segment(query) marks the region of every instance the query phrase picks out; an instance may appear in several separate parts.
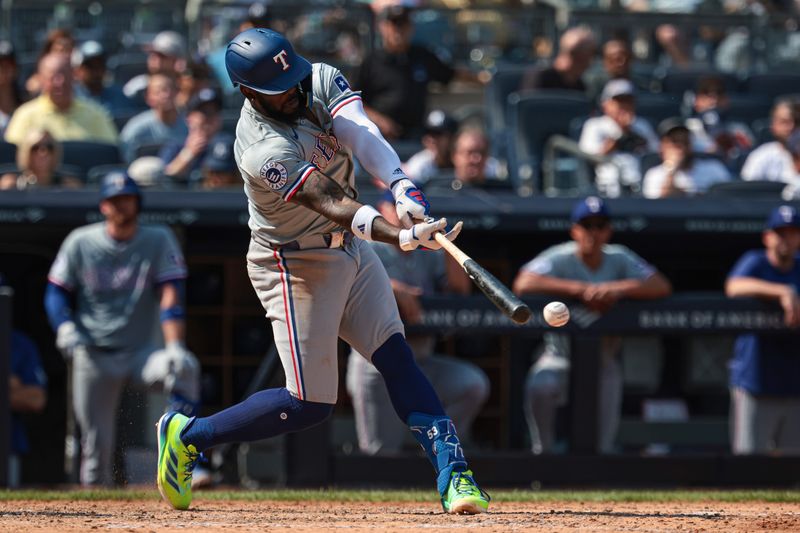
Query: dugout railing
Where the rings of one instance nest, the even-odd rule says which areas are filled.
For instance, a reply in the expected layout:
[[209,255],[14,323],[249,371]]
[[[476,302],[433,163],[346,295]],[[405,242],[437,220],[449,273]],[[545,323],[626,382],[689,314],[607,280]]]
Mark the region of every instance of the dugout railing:
[[[785,328],[782,311],[777,304],[753,299],[729,299],[718,293],[688,293],[653,301],[622,301],[606,314],[600,315],[578,305],[571,305],[572,320],[560,331],[570,336],[572,349],[569,402],[570,448],[567,454],[532,455],[528,451],[468,452],[473,467],[485,484],[491,486],[548,487],[578,485],[647,487],[666,486],[796,486],[800,480],[800,456],[734,456],[728,453],[690,453],[650,456],[631,454],[599,454],[597,449],[600,360],[600,337],[607,335],[641,334],[695,336],[738,333],[748,331],[772,335],[791,335],[800,341],[800,332]],[[330,450],[330,426],[323,425],[307,436],[301,432],[287,442],[287,452],[301,450],[304,457],[314,457],[307,465],[295,461],[287,463],[286,482],[290,485],[362,485],[425,486],[430,467],[422,455],[369,456]],[[432,333],[504,333],[519,341],[513,357],[523,358],[531,349],[527,342],[553,330],[543,320],[540,311],[549,300],[544,298],[526,298],[534,313],[532,321],[522,326],[515,324],[481,297],[459,298],[425,298],[422,322],[408,331]],[[518,397],[510,403],[517,412],[513,417],[521,424],[521,398],[513,390],[504,392]],[[525,371],[527,367],[518,365],[513,371]],[[377,480],[375,472],[382,472]]]

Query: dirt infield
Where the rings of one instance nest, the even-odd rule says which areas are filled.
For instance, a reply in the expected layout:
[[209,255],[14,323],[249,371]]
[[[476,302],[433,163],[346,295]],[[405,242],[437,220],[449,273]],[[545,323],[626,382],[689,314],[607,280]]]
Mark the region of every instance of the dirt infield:
[[326,502],[217,501],[198,498],[189,512],[170,511],[159,501],[0,501],[0,531],[19,533],[25,532],[113,530],[138,532],[163,531],[332,531],[345,530],[349,532],[376,531],[452,531],[466,528],[490,532],[521,531],[646,531],[650,532],[723,531],[729,532],[778,531],[800,531],[800,506],[788,503],[732,503],[718,502],[620,503],[576,502],[496,503],[489,514],[474,516],[445,516],[435,503],[348,503]]

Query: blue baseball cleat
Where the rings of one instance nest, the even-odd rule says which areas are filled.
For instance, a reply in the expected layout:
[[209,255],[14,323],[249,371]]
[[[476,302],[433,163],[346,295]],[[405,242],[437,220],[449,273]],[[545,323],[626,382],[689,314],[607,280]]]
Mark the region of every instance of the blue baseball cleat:
[[188,508],[192,499],[192,474],[200,454],[193,445],[186,445],[181,441],[180,434],[189,422],[189,418],[182,414],[174,411],[163,414],[156,425],[157,429],[159,451],[157,481],[159,491],[163,499],[169,503],[174,509],[183,510]]
[[475,481],[471,470],[467,470],[462,472],[453,472],[447,490],[442,498],[442,506],[447,513],[454,514],[479,514],[487,511],[490,499],[489,495],[479,487]]

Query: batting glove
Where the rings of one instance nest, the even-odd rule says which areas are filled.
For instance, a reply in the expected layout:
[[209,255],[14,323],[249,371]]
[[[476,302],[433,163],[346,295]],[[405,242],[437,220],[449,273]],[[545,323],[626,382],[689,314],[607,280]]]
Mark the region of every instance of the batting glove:
[[66,359],[70,360],[74,357],[77,351],[85,348],[87,341],[83,334],[79,332],[75,323],[71,321],[66,321],[59,326],[56,333],[56,345]]
[[424,221],[429,215],[430,205],[421,190],[416,187],[410,179],[405,177],[395,181],[392,185],[391,190],[395,200],[395,206],[397,214],[401,224],[406,228],[410,228],[416,223]]
[[[411,228],[400,230],[399,243],[402,250],[406,251],[410,251],[422,246],[429,249],[437,250],[442,247],[434,238],[435,233],[442,231],[446,228],[447,222],[444,217],[436,221],[427,222],[415,224]],[[458,222],[445,236],[449,241],[454,241],[460,232],[462,227],[462,222]]]

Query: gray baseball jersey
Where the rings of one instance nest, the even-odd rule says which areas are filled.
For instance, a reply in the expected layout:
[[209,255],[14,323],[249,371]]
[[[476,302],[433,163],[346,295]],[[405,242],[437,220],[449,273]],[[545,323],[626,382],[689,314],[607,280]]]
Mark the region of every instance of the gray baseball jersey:
[[187,273],[182,253],[172,233],[167,227],[158,225],[141,225],[131,241],[117,242],[107,234],[104,222],[76,228],[64,241],[47,278],[76,295],[75,322],[80,331],[90,339],[93,346],[110,349],[134,349],[151,343],[158,333],[159,321],[159,304],[157,286],[165,281],[184,279]]
[[352,91],[345,77],[336,69],[328,65],[318,63],[313,65],[313,104],[311,110],[315,119],[301,118],[294,126],[270,119],[255,111],[249,101],[245,101],[236,130],[235,157],[244,178],[250,216],[249,225],[254,239],[264,245],[281,244],[298,239],[301,235],[331,232],[338,226],[323,216],[300,205],[288,202],[312,172],[317,169],[334,180],[352,197],[356,197],[354,182],[354,164],[350,149],[340,144],[333,132],[333,117],[340,108],[360,98],[360,93]]
[[[532,446],[534,453],[553,452],[555,443],[555,409],[566,402],[568,389],[569,347],[569,337],[561,334],[545,334],[545,351],[533,366],[526,381],[524,408],[530,432]],[[603,261],[597,270],[590,270],[576,255],[577,243],[571,241],[551,247],[523,266],[523,270],[542,275],[594,283],[626,279],[645,279],[654,274],[655,269],[629,249],[621,245],[605,245],[603,249]],[[598,449],[606,453],[612,447],[619,423],[622,385],[620,366],[616,356],[621,346],[621,339],[617,337],[604,337],[601,343],[602,363],[598,404],[598,415],[600,422]]]
[[[657,271],[649,264],[628,248],[622,245],[608,244],[603,247],[603,262],[597,270],[590,270],[577,256],[577,243],[570,241],[546,249],[521,268],[525,270],[536,274],[566,279],[597,283],[626,279],[646,279]],[[546,334],[544,338],[548,349],[552,354],[564,357],[569,357],[568,348],[568,336],[557,334]]]
[[[244,180],[250,218],[251,242],[247,258],[250,279],[272,325],[273,335],[285,372],[287,390],[301,400],[335,404],[338,390],[337,361],[337,337],[342,338],[367,358],[394,333],[404,333],[386,272],[371,247],[357,238],[336,241],[330,249],[321,235],[345,230],[317,212],[289,201],[312,172],[318,170],[337,182],[352,197],[356,197],[353,156],[349,147],[340,144],[333,131],[333,119],[340,108],[360,99],[340,72],[329,65],[314,63],[312,74],[312,120],[304,117],[292,125],[263,116],[245,100],[236,131],[235,157]],[[301,243],[299,247],[281,247],[293,241]]]

